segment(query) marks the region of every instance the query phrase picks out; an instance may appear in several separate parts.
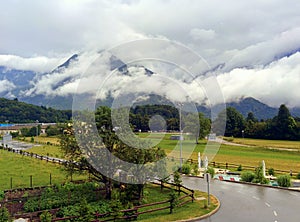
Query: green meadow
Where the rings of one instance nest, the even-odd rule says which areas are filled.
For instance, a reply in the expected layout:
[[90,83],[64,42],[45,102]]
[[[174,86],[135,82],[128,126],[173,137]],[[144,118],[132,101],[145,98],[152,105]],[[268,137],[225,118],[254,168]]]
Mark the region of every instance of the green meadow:
[[[51,184],[60,184],[70,180],[70,178],[67,178],[67,175],[62,166],[52,163],[25,156],[9,152],[5,150],[0,150],[0,190],[10,189],[11,185],[11,178],[12,180],[12,188],[29,187],[30,185],[30,176],[32,176],[32,186],[42,186],[50,184],[50,173],[51,175]],[[74,175],[72,180],[82,179],[86,179],[88,175]]]

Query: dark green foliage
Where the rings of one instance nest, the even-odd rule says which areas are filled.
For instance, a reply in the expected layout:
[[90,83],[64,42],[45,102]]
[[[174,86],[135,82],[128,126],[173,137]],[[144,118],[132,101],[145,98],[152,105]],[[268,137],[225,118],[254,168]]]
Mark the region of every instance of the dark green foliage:
[[213,178],[215,174],[214,168],[212,167],[208,167],[206,172],[210,174],[211,178]]
[[5,195],[4,191],[0,190],[0,201],[4,199]]
[[242,165],[239,165],[237,169],[237,171],[242,171]]
[[52,214],[50,212],[46,211],[44,211],[40,216],[40,221],[43,222],[51,222],[52,220]]
[[2,206],[1,208],[0,206],[0,222],[8,222],[12,221],[10,217],[9,211],[8,211],[6,207]]
[[254,173],[249,171],[246,171],[242,173],[241,176],[241,181],[248,182],[252,182],[255,177],[255,174]]
[[191,165],[186,163],[187,164],[183,164],[182,167],[181,172],[184,174],[190,174],[191,172]]
[[178,206],[179,200],[179,194],[172,189],[170,195],[169,193],[170,197],[170,213],[173,213],[173,209],[177,206]]
[[47,126],[47,127],[45,131],[48,137],[49,136],[54,136],[58,135],[62,133],[58,126]]
[[0,122],[4,122],[7,120],[12,123],[23,123],[34,122],[37,120],[42,123],[42,122],[46,123],[53,122],[65,122],[71,119],[72,114],[72,110],[61,111],[63,110],[56,110],[52,108],[47,108],[29,104],[22,102],[17,101],[19,100],[9,100],[4,98],[0,98]]
[[45,190],[40,198],[32,198],[27,201],[24,205],[24,210],[27,212],[32,212],[40,210],[47,210],[52,209],[79,203],[84,197],[87,201],[91,202],[95,201],[101,197],[95,193],[95,189],[97,189],[97,184],[93,183],[88,183],[80,184],[76,185],[71,183],[68,183],[64,185],[60,185],[55,188],[49,188]]
[[291,177],[288,175],[281,175],[277,177],[277,181],[279,186],[284,187],[290,187],[291,185]]
[[300,179],[300,173],[298,173],[296,177],[298,179]]
[[269,180],[264,177],[263,172],[263,167],[261,163],[259,166],[259,167],[256,168],[255,173],[255,177],[252,182],[254,183],[267,184],[269,183]]
[[275,175],[275,171],[274,168],[269,168],[268,170],[268,174],[274,176]]

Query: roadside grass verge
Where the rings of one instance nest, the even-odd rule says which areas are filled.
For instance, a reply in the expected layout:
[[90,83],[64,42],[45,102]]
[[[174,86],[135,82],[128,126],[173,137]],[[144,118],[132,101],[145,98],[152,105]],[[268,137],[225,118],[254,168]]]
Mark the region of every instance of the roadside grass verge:
[[[138,218],[138,221],[149,222],[155,221],[160,222],[171,221],[191,219],[193,218],[202,216],[217,208],[218,203],[217,199],[213,196],[211,196],[211,203],[210,207],[207,207],[206,202],[208,200],[196,200],[192,203],[188,203],[182,206],[178,207],[174,209],[172,214],[170,214],[170,209],[167,209],[150,213],[140,215]],[[147,185],[145,191],[147,195],[146,199],[148,203],[161,201],[169,199],[170,190],[165,187],[161,193],[160,186],[156,185]],[[206,197],[206,193],[198,191],[195,191],[195,197],[197,198],[202,197]],[[158,207],[167,206],[165,205],[161,205],[159,206],[152,206],[147,209],[153,209]]]

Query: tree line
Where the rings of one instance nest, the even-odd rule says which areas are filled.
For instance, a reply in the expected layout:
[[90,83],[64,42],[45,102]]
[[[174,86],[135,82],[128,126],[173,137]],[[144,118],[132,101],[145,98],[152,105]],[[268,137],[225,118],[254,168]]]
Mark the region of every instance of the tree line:
[[72,114],[72,110],[57,110],[52,108],[48,108],[44,106],[38,106],[21,102],[16,99],[11,100],[3,98],[0,98],[0,122],[4,123],[8,121],[11,123],[28,123],[37,121],[45,123],[56,122],[65,122],[71,119]]
[[[288,108],[283,104],[279,107],[277,115],[270,119],[260,121],[256,118],[252,112],[249,112],[245,119],[234,107],[229,107],[218,115],[216,122],[223,116],[221,115],[226,115],[226,121],[225,136],[254,138],[259,139],[287,140],[300,140],[300,118],[292,116]],[[219,133],[218,128],[216,131],[217,135]]]

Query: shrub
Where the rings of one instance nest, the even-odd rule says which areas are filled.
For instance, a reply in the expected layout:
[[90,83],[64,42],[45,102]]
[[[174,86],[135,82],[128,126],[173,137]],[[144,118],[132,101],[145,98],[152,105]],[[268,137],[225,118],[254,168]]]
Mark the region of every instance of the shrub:
[[44,211],[40,216],[40,221],[43,222],[51,222],[52,220],[52,214],[47,211]]
[[4,191],[0,190],[0,200],[4,199],[5,195]]
[[10,222],[11,220],[10,215],[8,209],[4,207],[0,207],[0,222]]
[[254,173],[250,171],[245,171],[247,172],[243,172],[241,175],[241,181],[248,182],[252,182],[254,180],[255,176],[255,175]]
[[300,173],[298,173],[296,177],[298,179],[300,179]]
[[215,174],[214,168],[210,167],[209,166],[206,172],[210,174],[211,178],[213,178]]
[[284,187],[290,187],[291,185],[291,177],[288,175],[281,175],[277,177],[277,181],[279,186]]
[[275,174],[275,170],[273,168],[269,168],[268,170],[268,174],[274,176]]
[[237,171],[242,171],[242,165],[239,165],[237,169]]
[[188,164],[184,164],[182,165],[182,169],[181,169],[183,174],[190,174],[191,172],[191,166]]

